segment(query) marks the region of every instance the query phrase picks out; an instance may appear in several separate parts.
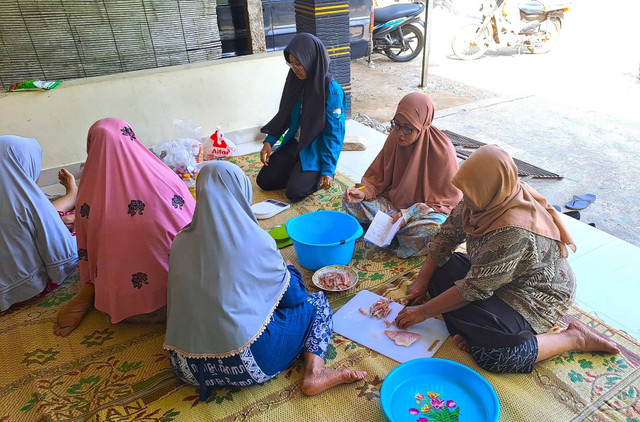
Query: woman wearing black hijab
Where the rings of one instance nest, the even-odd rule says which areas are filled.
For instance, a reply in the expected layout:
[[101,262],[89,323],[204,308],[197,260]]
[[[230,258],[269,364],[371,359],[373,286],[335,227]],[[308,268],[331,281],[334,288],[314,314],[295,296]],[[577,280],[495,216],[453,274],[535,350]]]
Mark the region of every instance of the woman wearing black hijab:
[[[267,135],[260,155],[263,166],[257,177],[257,185],[264,190],[286,189],[286,197],[293,202],[302,200],[322,187],[326,189],[330,188],[345,135],[345,112],[347,107],[346,96],[342,88],[329,73],[329,60],[328,53],[319,39],[309,33],[298,33],[284,50],[285,59],[291,68],[287,77],[278,111],[274,118],[260,130]],[[272,155],[272,147],[284,133],[280,147]]]

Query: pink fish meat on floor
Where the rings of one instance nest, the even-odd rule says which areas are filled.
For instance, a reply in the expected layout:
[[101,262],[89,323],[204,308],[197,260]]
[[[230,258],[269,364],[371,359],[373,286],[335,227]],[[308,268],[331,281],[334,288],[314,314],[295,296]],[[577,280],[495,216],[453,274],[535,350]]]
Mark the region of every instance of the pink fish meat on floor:
[[419,334],[407,331],[397,331],[385,330],[384,333],[386,335],[399,346],[409,347],[412,344],[421,338],[421,335]]

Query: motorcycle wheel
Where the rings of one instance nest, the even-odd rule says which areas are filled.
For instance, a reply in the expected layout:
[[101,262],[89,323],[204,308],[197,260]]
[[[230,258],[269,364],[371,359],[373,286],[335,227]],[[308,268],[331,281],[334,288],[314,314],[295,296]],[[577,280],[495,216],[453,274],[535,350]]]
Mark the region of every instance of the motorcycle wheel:
[[540,31],[542,34],[540,43],[536,45],[527,46],[529,51],[534,54],[540,54],[549,52],[555,45],[559,39],[561,28],[561,21],[556,18],[552,18],[541,23],[540,27]]
[[399,39],[394,40],[398,46],[387,47],[385,50],[386,55],[394,62],[407,62],[412,60],[419,55],[424,44],[424,37],[420,29],[413,25],[406,25],[401,28],[406,48],[401,47]]
[[484,27],[479,24],[469,24],[460,28],[455,34],[451,42],[451,47],[454,54],[462,60],[474,60],[480,57],[488,50],[490,42],[492,38],[488,27]]

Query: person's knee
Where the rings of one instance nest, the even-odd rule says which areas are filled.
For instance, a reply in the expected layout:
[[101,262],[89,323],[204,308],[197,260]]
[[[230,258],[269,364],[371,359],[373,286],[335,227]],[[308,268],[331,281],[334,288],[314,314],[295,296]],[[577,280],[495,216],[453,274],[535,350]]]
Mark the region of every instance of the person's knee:
[[500,353],[495,349],[488,349],[481,347],[472,346],[471,351],[472,356],[477,365],[483,369],[495,373],[505,373],[505,367],[501,364]]
[[471,346],[471,353],[474,360],[481,368],[490,372],[503,374],[508,373],[532,373],[535,359],[525,354],[521,354],[520,347],[488,348],[476,346]]
[[282,183],[278,181],[274,174],[268,171],[268,167],[263,167],[258,174],[256,178],[256,183],[260,189],[267,191],[274,190],[282,189]]
[[285,195],[290,201],[295,203],[300,201],[304,199],[308,196],[310,195],[310,193],[287,187],[285,191]]
[[268,179],[265,175],[263,171],[261,170],[258,174],[256,178],[256,184],[263,190],[270,190],[269,187],[270,183],[268,183]]
[[320,304],[326,308],[328,308],[328,310],[332,312],[332,310],[330,306],[330,304],[327,297],[326,297],[322,291],[320,291],[318,295],[319,300]]
[[533,372],[533,365],[521,366],[512,365],[508,366],[498,366],[496,361],[476,361],[477,364],[483,369],[490,372],[502,374],[516,373],[520,373],[527,374]]
[[489,372],[501,374],[508,373],[511,373],[504,368],[499,368],[496,361],[482,360],[476,360],[476,362],[480,368],[481,368]]

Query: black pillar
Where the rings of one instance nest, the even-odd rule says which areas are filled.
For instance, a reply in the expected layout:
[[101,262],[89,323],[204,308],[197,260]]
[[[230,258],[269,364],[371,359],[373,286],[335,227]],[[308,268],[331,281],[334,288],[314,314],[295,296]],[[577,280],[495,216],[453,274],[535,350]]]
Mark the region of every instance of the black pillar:
[[350,47],[349,24],[349,5],[347,0],[294,0],[297,32],[311,33],[321,40],[328,52],[331,61],[330,70],[334,78],[343,88],[347,96],[348,107],[346,113],[347,118],[351,118],[351,94],[350,71]]

